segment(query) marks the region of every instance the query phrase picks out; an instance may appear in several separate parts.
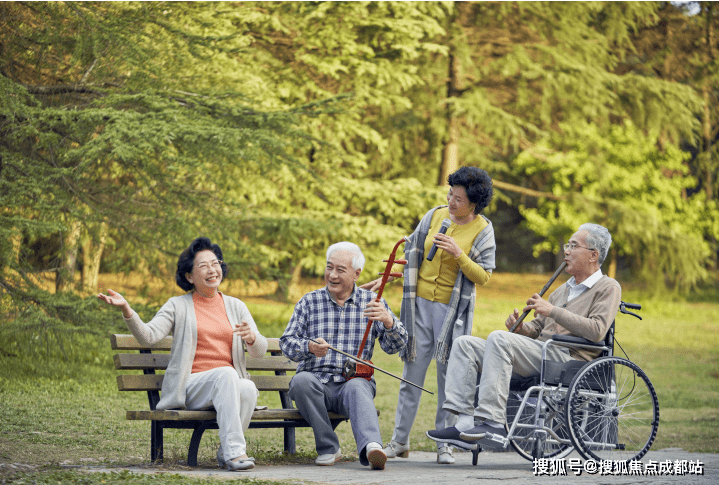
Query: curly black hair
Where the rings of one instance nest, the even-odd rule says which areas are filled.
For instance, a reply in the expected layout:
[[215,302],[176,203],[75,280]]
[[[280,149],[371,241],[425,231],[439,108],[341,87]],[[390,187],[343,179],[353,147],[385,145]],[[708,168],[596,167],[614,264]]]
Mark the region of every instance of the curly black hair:
[[[209,238],[205,237],[199,237],[192,242],[187,249],[182,252],[178,259],[176,275],[176,282],[179,287],[186,291],[190,291],[194,289],[194,285],[187,280],[186,274],[191,273],[194,266],[195,257],[198,252],[206,250],[211,250],[221,262],[223,259],[222,251],[218,244],[213,244]],[[228,267],[224,260],[221,264],[223,279],[224,280],[228,271]]]
[[474,213],[479,214],[483,209],[489,205],[493,195],[493,189],[492,180],[485,170],[474,167],[464,166],[448,176],[448,182],[450,186],[463,186],[470,202],[475,204]]

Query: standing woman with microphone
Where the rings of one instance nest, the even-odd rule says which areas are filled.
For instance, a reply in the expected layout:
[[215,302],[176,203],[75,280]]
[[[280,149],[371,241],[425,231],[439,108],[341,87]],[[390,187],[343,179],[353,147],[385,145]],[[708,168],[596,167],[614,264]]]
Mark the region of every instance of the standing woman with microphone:
[[[447,197],[448,205],[436,207],[427,212],[405,245],[405,258],[408,262],[404,269],[404,281],[400,320],[405,324],[409,338],[407,346],[399,353],[404,363],[403,378],[422,387],[431,359],[435,359],[437,363],[438,400],[435,423],[437,429],[453,426],[456,416],[442,409],[448,356],[454,339],[460,336],[471,334],[476,293],[475,286],[487,284],[495,265],[495,241],[492,223],[479,213],[490,203],[493,192],[491,179],[485,171],[474,167],[462,167],[448,177],[449,189]],[[392,439],[384,450],[388,458],[400,457],[407,458],[410,450],[409,435],[419,407],[421,390],[401,382]],[[437,462],[441,464],[454,464],[451,447],[438,442]],[[376,292],[381,283],[381,278],[361,286]]]

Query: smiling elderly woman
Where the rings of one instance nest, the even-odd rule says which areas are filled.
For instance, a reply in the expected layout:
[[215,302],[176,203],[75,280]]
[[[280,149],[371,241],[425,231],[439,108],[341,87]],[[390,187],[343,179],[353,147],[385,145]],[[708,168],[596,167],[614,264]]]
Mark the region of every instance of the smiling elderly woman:
[[108,289],[108,295],[98,294],[99,298],[109,304],[120,308],[129,330],[144,345],[153,345],[169,334],[173,333],[173,343],[168,366],[163,380],[161,398],[157,406],[158,410],[174,409],[203,410],[215,407],[219,429],[220,447],[217,453],[218,464],[232,471],[247,470],[254,467],[254,458],[247,456],[244,432],[248,427],[259,393],[246,371],[244,345],[250,356],[259,357],[267,351],[267,339],[261,335],[247,307],[241,300],[222,294],[218,289],[228,270],[227,264],[222,261],[222,250],[205,236],[194,240],[180,256],[177,265],[176,282],[187,294],[169,299],[148,323],[143,322],[121,294]]

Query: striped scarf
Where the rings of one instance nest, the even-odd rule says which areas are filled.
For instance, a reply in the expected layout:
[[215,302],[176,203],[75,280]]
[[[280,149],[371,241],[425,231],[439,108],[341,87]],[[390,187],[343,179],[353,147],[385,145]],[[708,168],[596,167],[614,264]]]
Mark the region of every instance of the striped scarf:
[[[424,243],[430,229],[432,216],[437,209],[444,206],[439,206],[430,210],[423,218],[405,245],[405,258],[408,262],[404,269],[404,279],[400,318],[408,332],[408,343],[400,353],[401,359],[406,362],[414,361],[416,357],[416,339],[414,329],[416,318],[416,300],[419,269],[424,257]],[[469,280],[459,269],[449,304],[449,309],[444,320],[434,357],[439,363],[447,363],[452,343],[458,336],[471,335],[476,294],[475,283]],[[492,222],[485,218],[488,224],[477,236],[468,254],[469,258],[490,273],[495,267],[495,251],[496,247]]]

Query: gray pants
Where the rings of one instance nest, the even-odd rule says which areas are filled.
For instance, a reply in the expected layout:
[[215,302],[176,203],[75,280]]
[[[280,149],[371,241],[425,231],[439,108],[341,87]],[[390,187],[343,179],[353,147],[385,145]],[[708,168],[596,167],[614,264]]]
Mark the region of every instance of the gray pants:
[[[429,364],[433,359],[445,316],[449,306],[443,303],[430,301],[417,296],[416,305],[415,340],[416,357],[413,362],[405,362],[402,378],[423,387]],[[395,426],[392,439],[396,442],[404,444],[408,443],[410,431],[417,414],[421,396],[422,390],[401,381],[395,420]],[[456,421],[456,416],[444,410],[442,406],[445,400],[445,377],[447,373],[447,364],[437,363],[437,373],[438,399],[435,420],[435,429],[443,429],[447,426],[453,426]],[[438,449],[446,445],[442,443],[438,443]]]
[[336,383],[331,381],[324,385],[312,372],[299,372],[290,380],[289,395],[295,402],[300,413],[308,422],[313,429],[318,455],[336,453],[340,447],[339,440],[333,429],[327,412],[335,412],[349,417],[360,460],[363,465],[368,465],[365,448],[370,442],[382,443],[376,409],[373,401],[376,390],[376,382],[358,378]]
[[[443,408],[455,414],[463,414],[504,423],[506,418],[506,405],[509,392],[509,384],[513,373],[526,377],[539,375],[541,371],[541,355],[543,342],[506,331],[493,331],[488,337],[486,341],[477,337],[463,336],[454,341],[448,363],[448,378],[446,384],[446,400]],[[547,354],[548,361],[565,362],[571,360],[568,349],[550,345]],[[477,390],[477,373],[481,373],[480,383]],[[475,391],[477,395],[478,403],[474,408]]]

